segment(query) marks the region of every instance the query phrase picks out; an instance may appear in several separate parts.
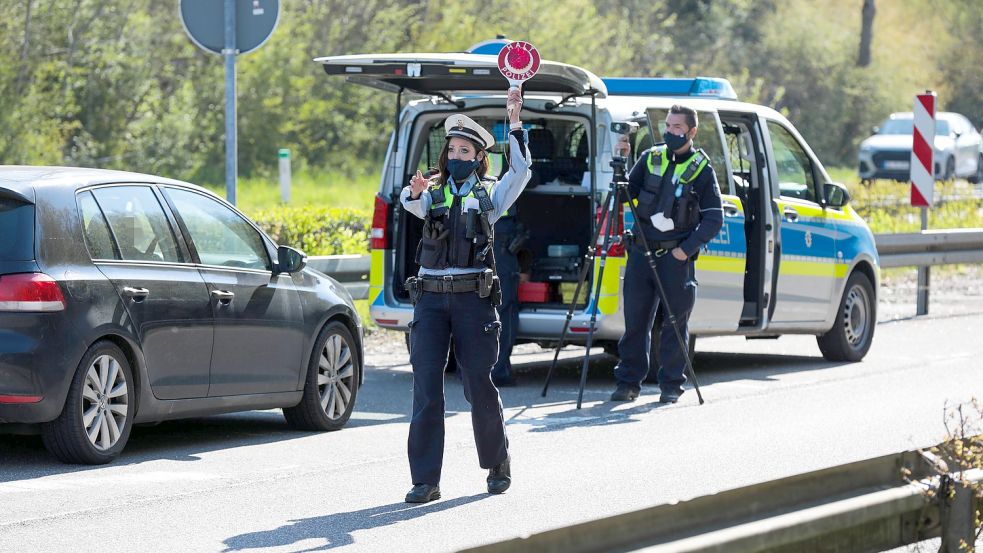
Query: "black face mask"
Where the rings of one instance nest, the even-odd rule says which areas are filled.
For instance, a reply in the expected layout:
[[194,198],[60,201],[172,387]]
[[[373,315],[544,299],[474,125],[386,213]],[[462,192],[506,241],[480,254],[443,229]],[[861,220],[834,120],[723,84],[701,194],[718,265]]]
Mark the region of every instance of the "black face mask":
[[454,181],[459,184],[467,180],[471,174],[475,172],[479,165],[479,161],[477,159],[469,161],[454,159],[447,160],[447,168]]
[[668,130],[663,134],[663,138],[669,150],[674,152],[682,148],[688,144],[689,140],[685,134],[681,135],[677,135],[671,134]]

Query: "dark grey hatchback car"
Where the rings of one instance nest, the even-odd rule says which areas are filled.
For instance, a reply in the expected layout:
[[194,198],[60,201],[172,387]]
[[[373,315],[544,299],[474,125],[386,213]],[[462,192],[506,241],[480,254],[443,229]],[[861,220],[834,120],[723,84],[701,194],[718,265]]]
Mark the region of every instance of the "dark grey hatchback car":
[[184,182],[134,173],[80,168],[0,166],[0,431],[40,431],[46,448],[64,462],[96,464],[110,462],[122,452],[134,424],[246,410],[281,408],[289,425],[303,430],[337,430],[350,418],[362,377],[362,326],[348,292],[331,278],[307,268],[304,253],[275,244],[246,217],[207,190]]

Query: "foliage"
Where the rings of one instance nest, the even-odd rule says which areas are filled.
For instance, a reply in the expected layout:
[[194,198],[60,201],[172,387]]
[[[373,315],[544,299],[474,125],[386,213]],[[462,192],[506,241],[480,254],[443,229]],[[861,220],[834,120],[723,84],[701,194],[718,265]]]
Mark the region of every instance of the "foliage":
[[370,219],[368,213],[346,208],[334,208],[303,206],[278,206],[257,211],[249,214],[277,244],[297,247],[309,255],[368,254]]
[[[892,111],[910,110],[912,95],[928,88],[938,90],[941,108],[961,111],[977,123],[983,115],[983,85],[978,69],[983,63],[983,49],[973,46],[983,34],[983,18],[975,0],[879,2],[874,24],[873,61],[868,68],[855,67],[863,1],[756,0],[556,0],[548,5],[514,0],[460,3],[443,0],[382,1],[296,0],[280,3],[284,8],[278,29],[262,48],[238,58],[239,174],[247,178],[273,174],[278,148],[291,148],[296,169],[356,172],[379,166],[390,134],[394,97],[325,76],[312,57],[366,52],[458,51],[498,33],[535,42],[546,58],[582,65],[603,76],[705,75],[731,78],[742,98],[774,107],[789,116],[826,163],[853,165],[857,145],[869,128]],[[186,38],[172,1],[134,0],[0,0],[0,163],[89,165],[151,172],[198,182],[224,181],[223,65],[220,57],[198,49]]]

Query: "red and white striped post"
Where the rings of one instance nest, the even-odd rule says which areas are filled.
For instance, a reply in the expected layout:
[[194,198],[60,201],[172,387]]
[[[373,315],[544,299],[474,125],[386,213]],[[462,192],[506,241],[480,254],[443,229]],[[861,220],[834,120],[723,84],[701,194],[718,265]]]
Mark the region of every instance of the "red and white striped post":
[[[911,206],[921,207],[921,227],[924,232],[928,226],[928,210],[933,203],[935,177],[933,159],[934,147],[936,94],[932,91],[927,91],[923,94],[916,95],[913,110],[913,141],[910,165],[911,185]],[[930,275],[928,266],[918,267],[918,286],[916,308],[916,315],[924,315],[928,313]]]

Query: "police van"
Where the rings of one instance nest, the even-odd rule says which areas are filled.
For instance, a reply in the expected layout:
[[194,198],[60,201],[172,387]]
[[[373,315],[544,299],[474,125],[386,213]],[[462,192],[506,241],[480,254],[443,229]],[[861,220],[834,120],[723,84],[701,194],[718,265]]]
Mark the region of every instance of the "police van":
[[[702,251],[696,263],[698,295],[690,320],[691,336],[738,335],[773,338],[783,334],[815,334],[824,357],[831,360],[858,361],[868,352],[875,328],[879,270],[872,232],[849,204],[847,189],[833,182],[810,147],[787,119],[768,107],[740,102],[730,84],[724,79],[600,78],[584,68],[543,60],[536,76],[525,83],[522,119],[528,131],[533,177],[515,204],[517,222],[524,228],[515,246],[520,265],[519,342],[554,343],[561,337],[569,305],[575,305],[566,342],[585,343],[593,309],[597,310],[593,341],[613,353],[624,329],[622,283],[627,254],[622,244],[610,245],[598,295],[600,253],[593,261],[585,291],[573,298],[599,219],[603,199],[614,177],[612,150],[623,128],[631,128],[632,157],[626,167],[661,137],[668,108],[680,102],[698,111],[700,127],[695,144],[709,155],[721,188],[725,220],[719,235]],[[492,132],[499,143],[491,149],[492,174],[504,173],[508,126],[502,117],[507,83],[497,70],[497,53],[504,43],[490,40],[462,53],[348,55],[316,58],[329,75],[346,76],[348,81],[394,93],[395,127],[386,153],[371,229],[370,314],[379,327],[407,331],[414,312],[403,282],[419,270],[414,258],[423,222],[403,210],[397,197],[413,173],[435,166],[444,139],[443,120],[451,113],[463,112]],[[630,209],[618,205],[617,234],[632,224]]]

